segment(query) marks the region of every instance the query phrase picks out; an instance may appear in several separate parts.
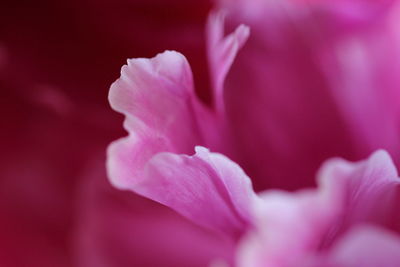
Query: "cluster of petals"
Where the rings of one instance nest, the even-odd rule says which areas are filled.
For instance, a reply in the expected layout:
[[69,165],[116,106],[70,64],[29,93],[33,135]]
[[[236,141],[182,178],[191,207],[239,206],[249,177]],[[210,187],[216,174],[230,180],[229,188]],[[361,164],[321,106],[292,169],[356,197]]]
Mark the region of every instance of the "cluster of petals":
[[[400,82],[398,74],[400,34],[395,28],[397,1],[320,1],[234,0],[220,2],[218,9],[210,15],[207,27],[208,58],[213,99],[213,104],[205,104],[196,96],[191,69],[185,57],[178,52],[167,51],[149,59],[130,59],[122,69],[120,78],[111,86],[109,99],[113,109],[125,115],[124,127],[130,135],[112,143],[108,151],[107,169],[111,183],[117,188],[131,191],[165,205],[198,224],[222,234],[236,246],[234,255],[224,261],[238,266],[307,267],[400,266],[400,218],[398,204],[400,197],[400,183],[396,167],[390,156],[399,158]],[[368,159],[354,163],[335,156],[359,160],[371,154]],[[224,36],[224,29],[235,27],[231,34]],[[314,174],[323,162],[314,183]]]

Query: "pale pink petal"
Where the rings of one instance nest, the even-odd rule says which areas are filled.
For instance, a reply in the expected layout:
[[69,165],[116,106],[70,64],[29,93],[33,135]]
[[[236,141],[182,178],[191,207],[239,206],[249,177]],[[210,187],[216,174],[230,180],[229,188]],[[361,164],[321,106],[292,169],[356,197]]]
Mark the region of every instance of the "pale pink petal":
[[400,266],[400,238],[399,234],[375,227],[367,226],[359,226],[352,230],[341,239],[335,246],[328,257],[324,266],[353,267],[396,267]]
[[334,159],[326,162],[321,171],[321,177],[324,183],[329,183],[332,192],[336,197],[336,203],[341,205],[341,216],[335,219],[336,229],[330,233],[330,237],[324,242],[324,246],[329,246],[335,239],[339,235],[356,224],[367,222],[391,228],[400,231],[400,216],[397,210],[397,203],[400,198],[400,180],[396,168],[387,152],[383,151],[377,151],[365,161],[353,163],[338,159]]
[[193,124],[192,118],[193,114],[185,114],[190,108],[190,102],[194,92],[193,85],[193,81],[190,67],[183,55],[173,51],[167,51],[151,59],[140,58],[128,60],[128,64],[122,67],[121,76],[111,87],[109,95],[109,100],[113,109],[125,115],[126,118],[124,126],[129,131],[144,131],[147,127],[151,130],[156,129],[160,136],[180,133],[181,140],[179,145],[184,145],[186,140],[193,138],[185,131],[181,134],[180,132],[184,126],[175,128],[172,126],[179,126],[181,122]]
[[131,190],[168,206],[197,223],[229,234],[235,237],[242,232],[251,220],[249,212],[251,203],[257,197],[252,189],[250,180],[240,168],[240,167],[221,154],[211,153],[203,147],[197,147],[195,155],[191,156],[162,153],[158,154],[151,159],[147,165],[141,182],[134,186],[130,187]]
[[278,191],[267,191],[261,195],[261,200],[257,201],[254,211],[256,231],[249,233],[240,246],[238,260],[240,266],[259,266],[284,267],[305,266],[323,250],[329,250],[345,231],[360,223],[371,223],[385,227],[393,221],[399,222],[396,208],[399,184],[396,170],[388,154],[383,151],[377,151],[368,160],[356,163],[351,163],[344,160],[334,159],[325,163],[319,174],[319,190],[304,190],[297,193],[289,193]]
[[109,97],[111,105],[115,110],[125,115],[124,127],[129,133],[128,137],[118,140],[110,145],[108,152],[109,157],[107,163],[109,176],[113,184],[121,189],[137,182],[141,175],[144,166],[151,157],[158,152],[167,151],[182,153],[190,153],[195,145],[204,143],[203,137],[207,135],[213,135],[213,128],[210,121],[211,117],[195,97],[194,93],[192,75],[189,65],[183,55],[172,51],[167,51],[151,59],[132,59],[121,69],[121,77],[111,87]]
[[331,225],[331,223],[340,211],[334,200],[334,196],[328,187],[323,185],[320,191],[307,190],[294,194],[281,191],[268,191],[261,196],[262,200],[258,201],[254,211],[256,219],[256,227],[257,231],[251,232],[243,239],[238,251],[238,266],[246,266],[261,267],[265,266],[274,267],[299,266],[306,255],[315,250],[320,246],[321,240]]

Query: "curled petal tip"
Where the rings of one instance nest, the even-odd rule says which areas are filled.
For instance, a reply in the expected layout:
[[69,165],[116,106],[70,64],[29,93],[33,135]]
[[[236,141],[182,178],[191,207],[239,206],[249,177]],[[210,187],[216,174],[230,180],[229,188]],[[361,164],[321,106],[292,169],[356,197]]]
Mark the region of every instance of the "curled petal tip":
[[235,35],[237,39],[240,48],[241,47],[242,47],[249,37],[250,35],[250,27],[246,25],[242,24],[240,25],[239,25],[235,31]]

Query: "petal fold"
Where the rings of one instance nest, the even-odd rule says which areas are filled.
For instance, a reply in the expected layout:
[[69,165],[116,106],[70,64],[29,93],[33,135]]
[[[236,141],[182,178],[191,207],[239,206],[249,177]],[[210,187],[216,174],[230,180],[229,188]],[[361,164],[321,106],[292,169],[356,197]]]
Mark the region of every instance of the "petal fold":
[[168,153],[160,153],[151,159],[146,167],[144,178],[140,183],[130,189],[140,194],[170,207],[198,224],[226,233],[235,237],[243,232],[250,221],[250,206],[256,197],[252,189],[250,180],[239,166],[221,154],[213,153],[202,147],[196,147],[196,154],[191,156]]

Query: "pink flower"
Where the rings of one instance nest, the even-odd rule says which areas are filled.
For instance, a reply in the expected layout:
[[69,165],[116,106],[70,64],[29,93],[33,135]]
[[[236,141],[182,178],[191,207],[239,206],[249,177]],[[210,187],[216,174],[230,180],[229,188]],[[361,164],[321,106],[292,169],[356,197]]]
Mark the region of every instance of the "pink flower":
[[[398,195],[399,180],[395,167],[385,151],[376,152],[367,161],[353,164],[342,160],[332,160],[325,164],[319,176],[319,188],[292,193],[271,190],[258,195],[252,189],[250,176],[257,190],[271,188],[293,190],[313,186],[314,173],[323,161],[335,155],[357,160],[382,147],[398,158],[399,89],[397,44],[400,40],[394,25],[397,12],[396,1],[366,2],[344,0],[333,3],[322,1],[227,1],[220,2],[219,10],[211,14],[207,28],[208,57],[213,100],[211,105],[204,104],[196,95],[190,66],[183,54],[167,51],[150,59],[130,59],[122,69],[120,78],[111,87],[109,100],[115,110],[125,115],[124,127],[130,135],[114,142],[109,148],[107,165],[109,178],[115,187],[132,191],[170,207],[189,219],[220,234],[234,246],[238,246],[236,256],[229,254],[225,261],[243,266],[396,266],[400,263],[398,255],[400,229],[394,206]],[[234,29],[232,33],[224,37],[224,28]]]

